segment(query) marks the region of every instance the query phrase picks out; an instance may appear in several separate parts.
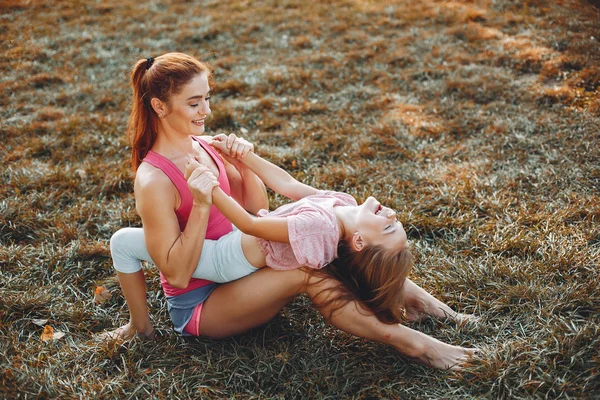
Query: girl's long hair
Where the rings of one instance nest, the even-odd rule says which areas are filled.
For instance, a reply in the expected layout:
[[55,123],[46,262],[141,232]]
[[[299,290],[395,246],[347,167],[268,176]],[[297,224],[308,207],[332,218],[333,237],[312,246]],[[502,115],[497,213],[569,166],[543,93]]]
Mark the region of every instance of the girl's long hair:
[[201,73],[205,73],[209,78],[211,74],[208,66],[191,56],[181,53],[168,53],[155,58],[140,59],[133,68],[131,75],[131,80],[133,91],[132,107],[128,127],[128,134],[132,148],[131,159],[133,171],[135,172],[148,152],[156,141],[158,125],[158,117],[150,102],[152,98],[157,98],[165,103],[169,104],[171,97],[179,93],[184,85]]
[[336,279],[339,283],[336,287],[325,289],[317,295],[317,307],[330,307],[330,316],[350,301],[359,301],[382,322],[387,324],[400,323],[404,318],[404,305],[403,286],[407,276],[414,264],[414,258],[408,247],[401,250],[392,250],[379,246],[366,246],[360,251],[353,250],[348,242],[341,240],[338,245],[338,258],[322,269],[318,270],[311,270],[311,274],[324,278],[331,277]]

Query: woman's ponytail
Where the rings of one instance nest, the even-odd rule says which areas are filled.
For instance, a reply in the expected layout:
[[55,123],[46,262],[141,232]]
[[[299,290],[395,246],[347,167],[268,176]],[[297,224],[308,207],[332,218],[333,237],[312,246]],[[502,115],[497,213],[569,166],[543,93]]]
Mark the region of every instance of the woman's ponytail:
[[132,150],[131,155],[132,168],[135,172],[139,166],[156,139],[156,116],[151,107],[148,90],[148,79],[145,79],[148,72],[146,59],[141,59],[136,64],[131,75],[131,79],[133,91],[132,108],[129,121],[128,134]]

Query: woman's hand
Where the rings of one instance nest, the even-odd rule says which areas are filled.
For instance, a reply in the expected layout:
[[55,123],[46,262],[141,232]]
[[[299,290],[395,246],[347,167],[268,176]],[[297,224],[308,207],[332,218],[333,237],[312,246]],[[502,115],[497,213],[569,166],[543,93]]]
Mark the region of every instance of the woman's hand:
[[220,134],[213,137],[210,144],[223,155],[239,160],[245,157],[249,152],[254,152],[254,145],[248,141],[233,134],[228,135]]
[[212,203],[212,192],[215,187],[219,186],[218,180],[208,167],[200,164],[197,160],[190,158],[186,164],[186,174],[185,174],[188,184],[188,186],[194,198],[194,205],[205,206],[210,206]]

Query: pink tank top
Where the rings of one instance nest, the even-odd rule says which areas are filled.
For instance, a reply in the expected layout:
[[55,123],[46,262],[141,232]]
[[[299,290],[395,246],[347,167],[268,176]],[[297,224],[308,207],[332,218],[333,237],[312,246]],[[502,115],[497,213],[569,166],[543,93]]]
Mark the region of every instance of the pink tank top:
[[[193,197],[189,189],[184,175],[174,163],[154,151],[150,150],[143,161],[148,163],[164,172],[174,184],[180,195],[181,201],[179,208],[175,211],[181,231],[185,230],[193,202]],[[210,211],[206,237],[208,239],[215,240],[232,231],[232,223],[213,205]],[[200,145],[211,157],[217,165],[219,172],[218,179],[220,187],[226,194],[230,195],[230,188],[225,169],[225,166],[221,158],[211,146],[203,140],[193,137]],[[187,288],[183,289],[175,288],[168,284],[162,273],[160,275],[162,287],[166,296],[177,296],[188,292],[195,289],[212,283],[211,281],[192,278]]]

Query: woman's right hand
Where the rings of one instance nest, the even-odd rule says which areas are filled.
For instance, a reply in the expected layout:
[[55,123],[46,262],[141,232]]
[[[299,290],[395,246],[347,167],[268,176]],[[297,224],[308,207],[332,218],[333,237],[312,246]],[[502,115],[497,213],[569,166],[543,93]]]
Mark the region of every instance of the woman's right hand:
[[215,187],[219,186],[218,180],[208,167],[204,166],[191,157],[186,164],[186,174],[185,174],[188,184],[188,186],[194,198],[194,205],[205,206],[210,206],[212,203],[212,192]]
[[223,155],[239,160],[243,158],[250,152],[254,152],[254,145],[243,138],[238,137],[234,134],[224,135],[226,134],[220,134],[213,136],[210,142],[211,146],[217,150]]

